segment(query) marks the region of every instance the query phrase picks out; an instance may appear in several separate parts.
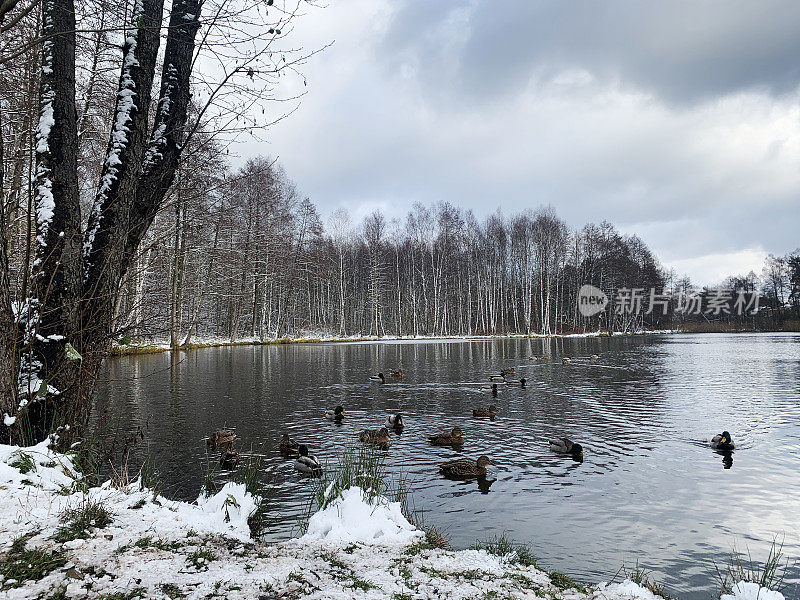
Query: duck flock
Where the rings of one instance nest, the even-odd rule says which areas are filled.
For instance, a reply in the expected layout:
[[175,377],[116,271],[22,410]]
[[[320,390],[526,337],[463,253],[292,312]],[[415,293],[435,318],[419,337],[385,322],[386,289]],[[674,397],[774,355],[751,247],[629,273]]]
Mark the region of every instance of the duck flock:
[[[285,434],[279,445],[280,453],[287,458],[295,458],[294,465],[297,471],[310,475],[319,475],[322,471],[322,465],[316,456],[310,455],[308,446]],[[439,473],[448,478],[459,479],[485,478],[487,467],[494,464],[487,456],[483,455],[475,459],[456,459],[438,465]],[[374,445],[387,450],[391,441],[390,431],[398,434],[404,430],[405,425],[402,413],[388,414],[384,424],[380,429],[364,429],[357,436],[361,443]],[[237,437],[232,431],[225,429],[216,432],[207,438],[208,444],[221,449],[220,464],[226,467],[233,467],[238,461],[238,454],[232,446]],[[513,368],[506,368],[488,377],[488,383],[482,387],[491,391],[492,396],[497,396],[499,385],[514,386],[525,388],[527,381],[524,377],[515,379]],[[464,444],[464,432],[457,426],[450,430],[429,435],[426,440],[433,446],[445,446],[461,449]],[[551,451],[570,456],[576,461],[583,461],[584,449],[582,445],[565,437],[549,439],[548,444]],[[718,451],[727,452],[734,450],[734,443],[728,430],[711,438],[710,447]],[[472,414],[473,418],[494,420],[500,411],[495,404],[474,408]],[[340,424],[346,419],[346,410],[341,406],[326,410],[324,415],[327,420]],[[380,384],[387,384],[387,376],[382,372],[369,377],[370,381]],[[389,371],[389,377],[395,380],[403,379],[402,369]],[[566,366],[573,362],[570,357],[563,357],[561,363]],[[532,356],[530,360],[548,360],[549,356]],[[600,356],[595,354],[589,358],[593,361],[600,361]]]

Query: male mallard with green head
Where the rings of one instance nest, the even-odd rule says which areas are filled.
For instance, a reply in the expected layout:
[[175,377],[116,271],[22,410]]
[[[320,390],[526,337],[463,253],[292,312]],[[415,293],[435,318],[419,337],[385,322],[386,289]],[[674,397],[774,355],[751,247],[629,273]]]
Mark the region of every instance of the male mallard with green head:
[[434,435],[428,437],[428,441],[432,444],[438,446],[461,446],[464,442],[464,438],[462,430],[456,426],[448,433],[441,433]]
[[299,445],[298,452],[298,456],[294,464],[296,470],[307,474],[316,475],[321,473],[322,469],[321,463],[316,456],[309,456],[309,451],[307,445]]
[[381,383],[383,384],[386,383],[385,375],[382,372],[370,377],[370,381]]
[[342,406],[338,406],[334,409],[330,409],[326,410],[325,415],[326,419],[340,423],[343,419],[345,412]]
[[400,413],[387,415],[385,423],[386,428],[400,429],[404,429],[404,424],[403,417]]
[[549,440],[549,446],[552,451],[564,454],[569,454],[577,460],[581,460],[584,455],[582,446],[578,443],[574,443],[570,440],[566,438],[557,438]]
[[720,434],[717,434],[712,438],[710,443],[711,447],[717,450],[733,450],[735,446],[731,436],[728,431],[724,431]]
[[439,465],[439,472],[446,477],[453,478],[469,478],[482,477],[486,475],[486,467],[489,465],[494,465],[486,455],[480,457],[475,461],[468,459],[460,459],[447,462]]

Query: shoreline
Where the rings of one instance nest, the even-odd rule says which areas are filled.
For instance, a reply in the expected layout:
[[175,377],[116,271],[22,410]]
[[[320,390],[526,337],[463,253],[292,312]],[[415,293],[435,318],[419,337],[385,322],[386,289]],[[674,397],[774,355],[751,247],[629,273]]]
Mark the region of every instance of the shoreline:
[[[98,486],[89,486],[76,467],[76,455],[54,453],[47,441],[28,448],[0,445],[0,528],[5,538],[0,544],[0,600],[79,599],[109,600],[222,598],[271,600],[288,599],[357,599],[396,600],[439,599],[658,600],[672,597],[641,571],[628,572],[621,583],[579,584],[565,574],[541,568],[528,549],[495,538],[469,550],[438,549],[427,542],[426,533],[407,520],[400,504],[379,496],[370,502],[357,486],[344,489],[324,508],[311,515],[303,537],[272,544],[252,540],[248,520],[256,512],[260,499],[248,492],[246,484],[227,482],[214,496],[200,496],[195,503],[173,501],[144,486],[141,477],[133,480],[122,474]],[[784,595],[756,584],[738,582],[720,600],[785,600]]]
[[516,334],[437,336],[366,336],[344,337],[287,337],[261,340],[249,338],[235,341],[229,341],[218,339],[207,339],[176,348],[171,347],[166,343],[153,341],[147,343],[113,344],[108,355],[114,357],[147,354],[155,354],[163,352],[177,352],[208,348],[248,346],[264,346],[302,344],[331,344],[368,342],[419,341],[482,341],[509,339],[546,339],[550,338],[561,339],[614,337],[628,337],[636,335],[658,335],[683,333],[681,330],[643,330],[629,333],[617,332],[610,334],[606,332],[594,332],[563,334]]
[[679,329],[643,330],[632,332],[595,332],[556,334],[506,334],[484,335],[434,336],[369,336],[335,337],[320,336],[290,337],[263,339],[249,338],[233,341],[212,338],[208,338],[175,348],[171,347],[168,343],[155,341],[124,344],[113,343],[109,351],[108,357],[119,357],[162,353],[167,352],[181,352],[209,348],[266,346],[304,344],[337,344],[370,342],[421,341],[485,341],[511,339],[566,339],[589,338],[624,337],[644,335],[718,334],[779,333],[798,333],[790,330],[772,330],[713,328],[702,327],[695,330]]

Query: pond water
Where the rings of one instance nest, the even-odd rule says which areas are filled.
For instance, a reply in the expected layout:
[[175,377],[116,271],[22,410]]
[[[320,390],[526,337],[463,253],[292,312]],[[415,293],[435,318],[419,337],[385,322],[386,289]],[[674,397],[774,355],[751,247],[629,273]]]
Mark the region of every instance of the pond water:
[[[104,436],[146,432],[133,460],[149,454],[157,466],[167,495],[196,499],[206,471],[206,448],[202,438],[219,427],[236,427],[241,449],[264,447],[264,468],[273,472],[274,492],[268,539],[284,539],[297,534],[297,522],[304,514],[310,485],[276,450],[284,431],[305,442],[323,460],[333,461],[361,430],[381,426],[388,412],[403,411],[406,430],[394,438],[386,458],[390,470],[405,472],[413,483],[414,504],[425,511],[426,521],[446,528],[456,549],[501,532],[530,545],[543,564],[588,582],[611,579],[623,564],[632,569],[637,562],[681,598],[707,598],[719,588],[714,563],[723,569],[734,546],[762,561],[776,536],[790,560],[787,598],[798,596],[800,536],[800,334],[705,334],[628,336],[601,338],[402,341],[216,348],[108,360],[98,392],[96,414]],[[455,457],[475,457],[485,453],[497,464],[490,469],[491,486],[441,479],[435,465]],[[526,388],[503,387],[496,399],[480,387],[490,374],[511,367],[529,380]],[[564,435],[582,443],[586,452],[582,464],[548,451],[547,438]],[[461,452],[429,446],[425,436],[457,426],[465,430],[466,442]],[[732,464],[708,447],[707,439],[726,428],[737,442]],[[370,374],[399,367],[405,377],[383,385],[368,382]],[[493,403],[502,411],[494,421],[472,419],[471,409]],[[344,405],[347,420],[339,427],[323,418],[324,409]],[[530,355],[549,355],[551,360],[531,361]],[[561,365],[561,356],[574,357],[571,365]]]

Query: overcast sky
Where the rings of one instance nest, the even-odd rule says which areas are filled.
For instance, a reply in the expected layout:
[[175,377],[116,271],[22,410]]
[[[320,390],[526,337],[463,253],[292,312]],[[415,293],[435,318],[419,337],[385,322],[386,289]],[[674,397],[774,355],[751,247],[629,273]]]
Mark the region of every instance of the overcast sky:
[[332,0],[326,8],[310,10],[296,25],[290,41],[310,49],[336,42],[302,68],[309,87],[296,80],[286,83],[306,92],[298,111],[267,132],[268,144],[241,144],[239,155],[277,155],[300,189],[316,203],[324,217],[340,206],[349,210],[354,222],[378,207],[390,218],[403,218],[413,203],[445,200],[483,216],[500,208],[505,214],[549,204],[574,228],[608,219],[624,232],[641,235],[666,266],[690,275],[695,283],[715,283],[727,274],[760,271],[766,253],[783,254],[800,246],[800,2],[793,0],[618,2],[510,1]]

